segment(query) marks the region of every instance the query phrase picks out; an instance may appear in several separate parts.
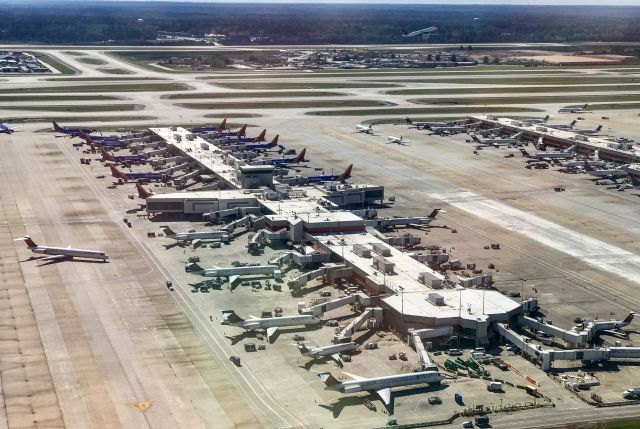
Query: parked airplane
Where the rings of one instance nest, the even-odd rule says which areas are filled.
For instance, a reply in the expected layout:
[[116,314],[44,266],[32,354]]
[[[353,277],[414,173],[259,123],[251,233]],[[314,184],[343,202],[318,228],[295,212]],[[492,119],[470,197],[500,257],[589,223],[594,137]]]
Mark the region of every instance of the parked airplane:
[[593,322],[596,327],[596,331],[618,329],[622,327],[628,326],[632,321],[636,313],[630,312],[623,321],[618,320],[602,321],[595,321]]
[[213,135],[211,137],[215,139],[217,138],[230,137],[244,137],[246,134],[246,130],[247,126],[245,123],[239,130],[235,131],[214,131]]
[[569,130],[573,129],[573,128],[577,122],[576,119],[569,124],[545,124],[544,127],[560,130]]
[[306,148],[304,148],[296,157],[292,158],[288,158],[282,157],[284,158],[266,159],[259,160],[255,163],[258,165],[280,165],[297,164],[305,161]]
[[0,134],[3,133],[8,134],[12,134],[14,131],[8,124],[4,123],[0,123]]
[[353,169],[353,164],[350,164],[347,168],[342,174],[338,175],[329,175],[311,176],[307,177],[308,184],[309,183],[335,182],[334,181],[344,182],[351,177],[352,167]]
[[584,161],[584,168],[586,172],[593,176],[601,178],[607,178],[613,180],[624,177],[628,176],[627,166],[621,166],[617,168],[593,169],[588,161]]
[[[258,136],[254,137],[238,136],[234,136],[224,137],[220,138],[220,144],[227,145],[231,145],[241,143],[254,143],[261,142],[265,140],[266,133],[266,129],[263,130]],[[218,137],[215,138],[217,141]]]
[[356,131],[362,133],[368,134],[372,134],[374,130],[373,131],[372,125],[374,124],[371,124],[368,126],[358,124],[357,126],[356,124]]
[[278,143],[279,135],[276,135],[273,140],[269,143],[264,143],[246,144],[244,147],[245,150],[254,150],[269,149],[274,148],[278,146]]
[[403,140],[403,136],[397,137],[392,136],[388,136],[387,139],[387,143],[404,144]]
[[480,144],[485,145],[498,147],[503,146],[508,146],[517,145],[520,143],[518,139],[522,134],[522,132],[520,132],[508,137],[479,137],[476,135],[471,136],[474,141]]
[[15,241],[25,241],[28,248],[34,253],[50,255],[39,260],[61,260],[77,258],[96,259],[100,259],[104,262],[108,257],[103,251],[76,249],[69,247],[65,248],[46,246],[39,246],[28,236],[16,239]]
[[88,134],[94,131],[95,130],[90,129],[75,127],[63,127],[59,126],[56,121],[52,121],[54,131],[57,132],[69,135],[73,137],[78,136],[80,131]]
[[582,135],[586,135],[588,136],[595,135],[599,134],[603,127],[604,126],[600,125],[598,127],[592,130],[577,130],[576,133]]
[[523,148],[520,148],[520,151],[524,157],[535,159],[551,159],[555,158],[560,159],[571,159],[575,157],[573,150],[576,146],[573,146],[564,151],[544,151],[538,152],[531,154]]
[[123,148],[128,146],[128,143],[122,141],[116,138],[114,139],[110,138],[106,138],[102,140],[96,140],[95,136],[91,136],[87,134],[82,131],[79,131],[76,136],[82,138],[88,145],[93,146],[97,146],[111,148]]
[[122,179],[126,181],[144,180],[161,181],[166,181],[170,178],[166,173],[160,172],[147,172],[139,173],[135,172],[124,173],[117,169],[113,163],[108,164],[111,171],[112,176],[116,178]]
[[222,120],[222,121],[218,126],[212,127],[199,127],[190,129],[190,132],[195,133],[216,132],[221,132],[225,130],[226,122],[226,118]]
[[406,386],[421,384],[434,384],[439,383],[446,377],[437,371],[423,371],[421,372],[370,378],[366,378],[351,374],[344,373],[355,380],[340,382],[329,373],[322,373],[318,374],[321,379],[326,385],[325,389],[338,391],[346,394],[355,393],[363,391],[375,392],[381,398],[385,405],[391,404],[391,387]]
[[242,319],[232,310],[230,311],[223,311],[223,319],[222,324],[240,327],[246,330],[266,330],[268,338],[273,336],[279,327],[298,326],[304,327],[321,323],[321,320],[309,315],[292,316],[265,318],[256,318]]
[[463,133],[467,131],[467,126],[452,125],[454,126],[436,126],[428,127],[432,134],[443,135],[448,135],[460,133]]
[[315,358],[320,358],[329,357],[332,359],[341,367],[343,366],[343,362],[340,356],[340,353],[352,351],[358,347],[358,344],[354,342],[348,342],[350,343],[345,343],[309,349],[303,344],[298,344],[298,348],[301,354],[304,356]]
[[109,152],[103,147],[99,147],[102,156],[102,160],[107,161],[126,164],[137,163],[146,161],[146,155],[134,155],[116,156]]
[[586,110],[589,104],[585,104],[581,107],[577,106],[569,106],[558,109],[560,113],[587,113],[588,111]]
[[142,185],[142,184],[138,182],[137,181],[135,185],[138,193],[138,197],[145,200],[150,196],[154,195],[155,193],[151,191],[147,191]]
[[174,240],[183,242],[188,241],[200,240],[215,239],[220,239],[228,235],[228,231],[215,231],[189,232],[176,233],[168,226],[162,226],[161,228],[166,237]]

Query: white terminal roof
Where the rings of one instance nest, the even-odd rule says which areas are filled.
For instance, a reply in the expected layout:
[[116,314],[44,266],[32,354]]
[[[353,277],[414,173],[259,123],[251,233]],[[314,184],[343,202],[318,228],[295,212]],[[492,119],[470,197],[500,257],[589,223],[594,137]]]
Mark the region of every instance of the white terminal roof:
[[[620,152],[636,156],[640,155],[637,150],[623,150],[610,146],[616,143],[602,137],[592,136],[584,136],[589,140],[577,140],[575,135],[580,135],[577,131],[553,129],[546,126],[544,122],[534,123],[527,125],[527,121],[522,121],[505,117],[496,117],[489,115],[481,115],[479,116],[472,116],[472,119],[491,122],[499,125],[511,127],[519,130],[542,134],[563,139],[570,140],[574,143],[583,146],[591,147],[593,150],[602,149],[606,149]],[[537,127],[544,127],[547,131],[539,131]]]
[[[225,163],[226,152],[222,150],[200,137],[181,127],[176,127],[175,130],[168,128],[150,128],[150,130],[165,140],[168,144],[173,146],[188,154],[193,159],[208,168],[235,188],[242,188],[236,177],[236,168]],[[203,142],[210,148],[207,150],[202,149]],[[186,137],[191,136],[192,141]]]
[[160,199],[173,200],[200,199],[210,200],[217,199],[224,200],[246,198],[256,198],[255,192],[248,192],[240,190],[216,190],[214,191],[192,191],[178,192],[155,194],[150,197],[156,200]]

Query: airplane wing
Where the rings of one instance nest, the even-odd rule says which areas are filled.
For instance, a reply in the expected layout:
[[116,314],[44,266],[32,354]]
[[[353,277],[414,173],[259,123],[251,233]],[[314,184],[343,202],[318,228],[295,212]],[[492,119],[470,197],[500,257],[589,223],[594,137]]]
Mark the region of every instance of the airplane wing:
[[380,397],[385,404],[385,405],[389,405],[391,401],[391,392],[390,388],[384,388],[386,389],[381,389],[376,391],[376,392]]
[[349,373],[345,372],[342,373],[344,374],[355,380],[361,380],[366,378],[364,377],[363,377]]
[[332,359],[341,367],[343,367],[343,362],[341,358],[339,353],[336,353],[331,355],[331,359]]
[[66,255],[51,255],[53,256],[48,256],[44,258],[38,259],[42,261],[47,261],[60,260],[70,258],[70,256]]
[[272,337],[275,333],[277,331],[278,327],[271,327],[267,328],[267,336],[268,338]]

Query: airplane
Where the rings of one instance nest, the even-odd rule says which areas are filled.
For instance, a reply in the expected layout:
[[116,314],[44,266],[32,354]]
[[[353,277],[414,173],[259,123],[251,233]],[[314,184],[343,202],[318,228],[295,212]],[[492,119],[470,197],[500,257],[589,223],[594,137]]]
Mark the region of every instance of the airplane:
[[212,127],[199,127],[190,129],[190,132],[194,133],[215,132],[221,132],[225,130],[226,122],[226,118],[222,120],[222,121],[218,126]]
[[269,143],[264,143],[248,144],[244,146],[245,151],[246,150],[253,150],[270,149],[278,146],[278,143],[279,135],[276,135],[273,140]]
[[501,146],[505,146],[518,145],[519,143],[518,138],[524,133],[519,132],[509,137],[493,137],[481,138],[476,135],[471,136],[474,141],[480,144],[485,145],[498,147]]
[[357,126],[356,124],[356,131],[362,133],[368,134],[372,134],[374,130],[373,131],[372,125],[374,124],[371,124],[368,126],[358,124]]
[[255,137],[236,136],[222,137],[220,144],[227,145],[241,143],[253,143],[265,141],[266,129],[263,130],[259,135]]
[[63,127],[59,126],[56,121],[52,121],[54,131],[57,132],[69,135],[73,137],[78,136],[80,131],[81,132],[89,134],[95,130],[76,127]]
[[415,125],[416,129],[430,129],[434,127],[446,127],[463,124],[465,121],[450,121],[444,122],[440,121],[436,122],[416,122],[412,121],[409,117],[405,117],[404,119],[407,124],[411,126],[411,125]]
[[28,248],[34,253],[50,255],[39,260],[61,260],[77,258],[96,259],[100,259],[104,262],[108,257],[104,252],[95,250],[76,249],[69,247],[65,248],[46,246],[39,246],[28,236],[16,239],[15,241],[25,241]]
[[306,153],[306,148],[304,148],[296,157],[292,158],[284,158],[267,159],[259,160],[255,163],[258,165],[280,165],[297,164],[306,161],[304,157]]
[[311,176],[307,177],[307,182],[310,183],[335,182],[335,181],[344,182],[351,177],[351,173],[353,165],[354,164],[350,164],[347,168],[342,174],[338,175],[329,175]]
[[430,134],[447,135],[459,133],[463,133],[467,131],[467,127],[463,126],[451,126],[433,126],[427,127],[432,133]]
[[214,134],[210,137],[215,139],[217,138],[230,137],[243,137],[246,135],[246,131],[247,125],[245,124],[237,131],[224,131],[214,132]]
[[426,28],[410,32],[407,32],[409,31],[403,29],[403,36],[404,38],[408,38],[417,36],[421,36],[424,38],[428,38],[438,30],[438,27],[434,26],[431,26]]
[[573,146],[564,151],[548,151],[550,152],[543,151],[531,154],[523,148],[520,148],[520,151],[524,157],[533,159],[537,159],[539,160],[548,158],[549,159],[557,158],[560,159],[571,159],[575,157],[573,150],[575,146]]
[[138,193],[138,197],[145,200],[150,196],[155,195],[155,193],[153,192],[148,191],[142,187],[144,186],[138,182],[137,181],[135,185]]
[[309,349],[303,344],[298,344],[298,349],[303,356],[315,358],[321,358],[329,356],[332,359],[341,367],[343,366],[343,362],[340,356],[340,353],[351,351],[355,350],[358,346],[358,344],[354,342],[348,342],[350,343],[345,343]]
[[585,171],[591,175],[596,177],[603,178],[607,178],[613,180],[624,177],[628,177],[628,172],[625,166],[621,166],[620,168],[598,169],[594,170],[586,160],[584,163]]
[[116,135],[98,136],[90,136],[86,133],[79,129],[78,136],[79,137],[86,140],[88,136],[91,140],[100,142],[103,141],[107,141],[120,140],[120,137]]
[[587,113],[589,112],[585,109],[588,107],[588,104],[584,104],[582,107],[578,107],[572,106],[564,107],[559,109],[559,113]]
[[590,136],[599,134],[603,127],[604,126],[600,125],[598,127],[592,130],[580,130],[576,131],[577,134]]
[[112,176],[116,178],[122,179],[126,181],[145,180],[163,181],[167,181],[170,177],[166,173],[158,172],[152,172],[136,173],[132,172],[128,173],[124,173],[117,169],[113,163],[108,164],[111,171]]
[[172,230],[169,226],[162,226],[161,228],[166,237],[174,240],[183,242],[186,241],[190,241],[208,239],[218,239],[228,235],[228,231],[218,231],[210,230],[212,231],[190,232],[185,232],[177,233]]
[[146,155],[136,155],[116,156],[109,152],[103,147],[99,147],[102,157],[102,161],[107,161],[126,164],[135,163],[146,161]]
[[569,130],[573,129],[573,128],[577,122],[576,119],[569,124],[545,124],[544,127],[560,130]]
[[123,148],[128,146],[128,143],[122,141],[118,139],[114,139],[96,140],[95,136],[91,136],[87,134],[80,130],[75,136],[82,138],[88,145],[92,146],[96,146],[112,148]]
[[4,123],[0,123],[0,133],[11,134],[14,132],[15,132],[8,124]]
[[403,136],[397,137],[391,136],[387,136],[387,143],[393,143],[402,145],[404,144],[403,140]]
[[265,318],[256,318],[242,319],[232,310],[230,311],[223,311],[223,320],[221,324],[240,327],[246,330],[252,330],[265,329],[269,338],[273,336],[279,327],[296,326],[300,326],[305,327],[311,325],[316,325],[322,322],[321,320],[309,315],[292,316]]
[[343,373],[354,379],[349,381],[340,382],[328,372],[317,374],[325,384],[327,390],[335,390],[346,394],[355,393],[363,391],[375,392],[382,400],[384,404],[388,406],[391,402],[391,387],[406,386],[421,384],[435,384],[439,383],[445,378],[444,375],[436,371],[423,371],[419,372],[370,378],[366,378],[351,374]]
[[593,322],[596,327],[597,331],[618,329],[622,327],[628,326],[632,321],[636,313],[631,311],[626,317],[626,318],[621,321],[612,320],[610,321],[595,321]]

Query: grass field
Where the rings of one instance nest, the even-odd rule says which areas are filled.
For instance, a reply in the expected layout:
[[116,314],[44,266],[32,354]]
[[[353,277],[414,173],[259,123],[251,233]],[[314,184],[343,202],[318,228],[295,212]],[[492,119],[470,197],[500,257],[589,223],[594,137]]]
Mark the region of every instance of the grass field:
[[[380,124],[392,124],[396,125],[407,124],[406,119],[406,115],[402,117],[382,118],[378,118],[368,119],[361,122],[361,123],[366,125],[373,124],[373,125]],[[411,117],[412,122],[429,121],[437,122],[440,121],[448,121],[452,120],[453,116],[444,116],[440,117]],[[526,116],[510,115],[509,118],[516,119],[527,118],[531,116]],[[457,118],[461,117],[458,114]]]
[[587,110],[595,111],[608,110],[619,110],[636,109],[640,109],[640,102],[636,103],[610,103],[592,104],[588,106]]
[[165,80],[161,78],[139,77],[118,77],[114,76],[112,77],[106,76],[108,77],[79,77],[71,78],[73,77],[55,78],[48,78],[44,80],[51,81],[55,81],[62,82],[60,81],[81,82],[107,82],[114,81],[112,82],[123,81],[138,81],[161,80]]
[[98,95],[38,95],[16,96],[11,95],[5,96],[0,96],[0,102],[21,102],[44,101],[91,101],[102,100],[106,101],[117,100],[120,98],[110,96]]
[[631,85],[583,86],[525,86],[489,88],[485,87],[467,88],[456,87],[452,88],[405,89],[385,91],[387,94],[396,95],[442,95],[465,94],[501,94],[524,93],[553,93],[558,92],[562,93],[573,92],[593,92],[598,91],[603,92],[636,91],[640,92],[640,85]]
[[36,87],[13,89],[0,89],[0,94],[26,94],[49,93],[88,93],[111,92],[140,92],[163,91],[183,91],[189,88],[186,85],[174,83],[156,83],[152,84],[133,84],[101,85],[71,86]]
[[230,98],[267,98],[290,97],[321,97],[344,96],[345,94],[335,92],[321,91],[308,92],[298,91],[283,91],[279,92],[242,92],[220,93],[196,93],[170,94],[165,97],[169,99],[217,99],[221,98],[225,99]]
[[[445,78],[439,79],[408,79],[402,83],[408,84],[421,83],[457,84],[492,85],[563,85],[582,84],[586,85],[591,84],[625,84],[640,83],[640,77],[600,77],[568,76],[531,77],[513,76],[512,75],[499,78],[486,78],[478,77],[456,78],[449,79]],[[381,80],[377,80],[374,82],[386,82]]]
[[28,52],[35,56],[39,60],[51,66],[56,69],[62,74],[67,75],[71,75],[79,73],[73,68],[60,61],[54,57],[48,54],[41,52]]
[[104,65],[108,63],[106,61],[97,58],[85,57],[79,57],[81,58],[77,58],[77,61],[85,64],[96,65]]
[[249,102],[230,102],[208,103],[185,103],[175,104],[178,106],[191,109],[277,109],[300,108],[319,108],[342,107],[370,107],[395,105],[396,104],[386,102],[369,100],[316,100],[312,101],[271,101]]
[[[232,113],[220,113],[210,114],[204,115],[204,117],[209,118],[214,118],[212,119],[219,118],[221,119],[226,118],[254,118],[263,116],[258,114],[252,113],[248,113],[234,112]],[[231,125],[227,124],[227,128]]]
[[324,89],[347,88],[387,88],[401,86],[396,84],[360,82],[350,83],[352,82],[266,82],[229,82],[225,83],[211,83],[214,85],[231,89],[252,90],[264,90],[287,89]]
[[80,122],[92,124],[98,124],[102,122],[117,122],[138,121],[136,120],[145,121],[154,120],[156,117],[146,116],[102,116],[98,117],[86,116],[65,116],[63,120],[58,117],[15,117],[7,118],[5,119],[13,124],[26,123],[50,123],[54,120],[64,124],[75,122]]
[[307,112],[308,115],[323,116],[365,116],[388,115],[444,114],[458,114],[462,116],[475,113],[496,113],[529,112],[540,112],[540,109],[520,107],[498,106],[485,107],[481,106],[463,107],[465,106],[454,106],[450,107],[418,108],[399,108],[377,109],[348,110],[328,111],[317,111]]
[[514,104],[533,104],[556,103],[575,103],[582,104],[594,102],[621,102],[636,101],[640,102],[640,94],[618,94],[616,95],[593,95],[557,96],[494,97],[460,98],[453,98],[413,99],[407,100],[413,103],[431,105],[479,105]]
[[69,112],[101,112],[128,111],[141,110],[144,106],[133,104],[104,104],[102,105],[43,105],[21,106],[0,106],[0,109],[14,110],[23,111],[27,110],[32,111]]
[[104,67],[102,68],[97,68],[96,70],[101,72],[103,73],[119,75],[128,75],[133,73],[129,71],[124,69],[116,68]]

